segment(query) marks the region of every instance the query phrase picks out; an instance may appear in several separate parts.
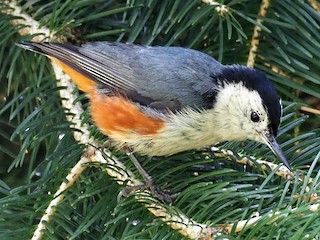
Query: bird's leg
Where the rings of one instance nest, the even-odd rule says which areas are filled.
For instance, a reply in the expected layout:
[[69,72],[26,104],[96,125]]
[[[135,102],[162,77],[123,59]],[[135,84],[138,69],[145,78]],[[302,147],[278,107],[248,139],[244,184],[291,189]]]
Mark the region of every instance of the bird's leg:
[[141,165],[138,160],[135,156],[133,152],[129,151],[129,153],[127,150],[127,154],[143,178],[145,184],[137,186],[129,186],[120,192],[120,196],[125,196],[129,194],[129,193],[133,191],[150,189],[150,190],[154,195],[156,198],[164,202],[170,203],[174,200],[172,195],[168,191],[164,191],[159,188],[155,183],[152,178],[145,170]]
[[[131,193],[140,190],[142,191],[148,189],[153,193],[154,197],[155,197],[160,200],[167,203],[172,203],[175,198],[175,196],[170,194],[170,191],[160,189],[155,183],[153,179],[145,170],[141,165],[140,163],[132,151],[132,149],[128,147],[124,146],[120,147],[128,156],[130,158],[132,162],[143,178],[145,184],[133,186],[128,186],[123,189],[119,194],[117,200],[118,198],[118,202],[122,196],[127,196]],[[113,141],[109,139],[102,145],[98,148],[106,148],[114,147],[114,145]]]

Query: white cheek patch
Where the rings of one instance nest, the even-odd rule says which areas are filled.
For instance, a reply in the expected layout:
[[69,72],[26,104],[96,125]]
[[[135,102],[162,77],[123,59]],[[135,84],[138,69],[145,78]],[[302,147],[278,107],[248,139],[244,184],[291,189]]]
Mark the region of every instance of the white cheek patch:
[[264,115],[265,112],[260,95],[255,91],[250,90],[241,83],[232,83],[226,85],[222,88],[220,90],[216,98],[217,102],[215,104],[214,108],[218,111],[225,112],[226,109],[232,114],[238,114],[243,115],[250,116],[252,111],[257,111],[260,115]]
[[[214,106],[216,114],[216,125],[223,129],[227,125],[228,132],[232,133],[239,138],[235,140],[246,139],[256,139],[257,135],[257,131],[261,131],[267,129],[268,123],[268,116],[266,111],[263,105],[262,100],[258,92],[250,90],[241,83],[230,83],[221,88],[217,96],[217,100]],[[259,122],[253,122],[251,119],[251,113],[254,111],[259,114],[260,120]],[[237,134],[233,133],[237,132]]]

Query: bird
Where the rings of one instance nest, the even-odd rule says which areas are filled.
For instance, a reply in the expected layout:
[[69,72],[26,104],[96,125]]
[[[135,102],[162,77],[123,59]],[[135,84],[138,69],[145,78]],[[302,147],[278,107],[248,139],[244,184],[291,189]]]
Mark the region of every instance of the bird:
[[[281,101],[273,84],[264,73],[259,70],[237,64],[224,65],[205,53],[191,49],[173,46],[148,46],[133,44],[100,41],[90,42],[79,45],[68,43],[36,42],[25,41],[16,44],[21,47],[47,56],[63,70],[89,98],[91,114],[93,121],[100,131],[114,141],[118,147],[127,147],[135,153],[150,156],[169,156],[177,153],[212,145],[226,141],[238,141],[251,140],[265,144],[273,151],[287,168],[292,169],[276,140],[282,112]],[[150,178],[136,159],[132,159],[147,182]]]

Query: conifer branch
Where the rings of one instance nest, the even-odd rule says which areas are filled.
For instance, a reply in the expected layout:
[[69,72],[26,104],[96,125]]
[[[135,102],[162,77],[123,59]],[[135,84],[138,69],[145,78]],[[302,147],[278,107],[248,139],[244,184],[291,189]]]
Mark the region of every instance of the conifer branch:
[[[249,55],[248,54],[247,66],[253,68],[255,64],[256,54],[259,45],[260,39],[261,26],[257,25],[254,28],[254,29],[251,41]],[[267,13],[268,9],[270,5],[270,0],[262,0],[260,7],[260,9],[258,15],[261,17],[265,17]],[[259,24],[262,24],[263,20],[260,18],[259,18],[255,21]]]
[[256,166],[255,162],[260,166],[262,170],[266,170],[267,166],[268,167],[273,171],[277,168],[279,169],[274,173],[277,175],[285,179],[290,179],[297,173],[291,171],[285,166],[284,165],[279,167],[279,165],[264,160],[258,159],[252,156],[244,156],[244,155],[240,153],[236,153],[236,154],[232,151],[228,149],[223,149],[215,147],[211,147],[211,151],[213,152],[216,157],[225,158],[226,158],[230,160],[235,161],[241,164],[245,165],[249,165],[253,167]]
[[318,115],[320,115],[320,110],[313,108],[305,106],[301,106],[300,108],[302,111]]
[[[118,184],[122,184],[127,181],[129,185],[140,185],[141,183],[132,172],[126,169],[123,163],[112,155],[110,151],[106,150],[103,153],[92,146],[100,146],[91,136],[87,124],[83,124],[81,118],[83,111],[81,103],[76,101],[77,97],[74,93],[74,86],[71,82],[68,76],[63,73],[60,68],[53,64],[53,69],[58,80],[57,85],[63,88],[60,92],[63,107],[67,113],[67,119],[78,131],[74,131],[74,138],[80,144],[85,144],[87,147],[79,162],[74,166],[66,177],[67,182],[63,182],[60,186],[46,210],[34,234],[33,240],[39,239],[43,238],[43,233],[46,228],[45,223],[50,221],[55,213],[55,207],[63,200],[65,191],[77,180],[86,167],[84,164],[95,162],[111,165],[115,167],[115,169],[110,168],[106,169],[107,174],[113,177]],[[209,239],[224,233],[239,232],[245,227],[254,226],[262,217],[257,216],[250,219],[226,225],[222,224],[215,227],[211,227],[205,224],[199,224],[183,214],[173,207],[168,207],[161,204],[155,199],[151,197],[148,191],[144,192],[137,192],[135,195],[136,200],[143,203],[146,208],[155,216],[161,219],[172,228],[177,230],[183,235],[193,239]],[[13,16],[19,17],[19,19],[12,20],[12,25],[28,25],[18,32],[22,35],[38,35],[32,39],[35,41],[41,41],[45,39],[57,39],[55,33],[44,27],[40,27],[39,23],[35,21],[28,15],[22,13],[16,1],[8,1],[7,4],[10,8],[2,11]],[[258,47],[261,28],[256,26],[253,34],[248,62],[248,66],[254,66],[256,55],[256,51]],[[225,6],[215,1],[203,0],[204,3],[217,6],[216,10],[220,15],[230,10]],[[280,167],[275,173],[286,179],[292,178],[290,171],[285,167]],[[265,17],[269,4],[269,0],[262,2],[259,14],[260,17]],[[262,160],[255,160],[263,168],[268,166],[273,170],[279,166]],[[285,216],[285,212],[271,212],[270,216],[277,216],[270,219],[270,223],[280,218]],[[234,153],[228,152],[222,152],[217,156],[235,159]],[[244,157],[240,159],[235,160],[242,164],[253,164],[251,160]],[[308,206],[311,212],[319,211],[319,203]],[[316,195],[312,195],[313,199],[318,199]],[[262,23],[261,18],[256,21]],[[312,182],[312,178],[308,180]],[[234,230],[235,224],[237,228]]]
[[320,3],[316,0],[308,0],[308,1],[313,8],[318,12],[320,13]]
[[[287,78],[289,78],[298,83],[302,83],[306,81],[305,80],[301,78],[295,77],[293,77],[288,74],[282,70],[278,67],[274,65],[268,63],[264,65],[268,66],[267,67],[271,68],[272,71]],[[300,106],[300,110],[306,112],[317,115],[320,115],[320,110],[306,106]],[[260,58],[264,59],[263,57]]]
[[[53,199],[50,203],[40,221],[31,240],[39,240],[43,238],[43,234],[46,227],[46,222],[49,222],[55,213],[55,207],[63,200],[65,191],[74,184],[86,167],[83,164],[91,162],[107,163],[116,167],[116,171],[111,168],[106,169],[107,174],[115,179],[118,184],[122,184],[127,181],[129,185],[140,185],[142,184],[134,175],[131,171],[127,170],[123,163],[113,156],[111,158],[111,152],[106,150],[104,152],[109,160],[106,160],[100,151],[95,150],[92,146],[100,146],[90,135],[87,124],[82,124],[81,117],[83,109],[80,103],[76,101],[77,97],[74,93],[74,87],[69,78],[58,66],[53,63],[52,65],[57,80],[57,85],[63,88],[60,93],[63,108],[68,112],[67,119],[74,127],[81,131],[74,131],[74,138],[81,144],[86,144],[88,148],[81,158],[66,177],[67,182],[63,182],[55,194]],[[221,232],[220,228],[215,229],[195,222],[183,214],[176,211],[174,214],[166,208],[162,206],[156,199],[153,199],[148,195],[147,199],[151,198],[153,203],[148,203],[144,194],[136,194],[135,197],[139,202],[143,202],[146,208],[157,217],[159,217],[174,229],[177,229],[181,234],[195,239],[201,237],[211,235],[215,232]],[[51,39],[55,39],[54,33],[50,32],[49,29],[40,26],[38,22],[32,19],[29,15],[22,13],[21,9],[18,5],[16,1],[11,1],[7,4],[11,8],[3,13],[19,17],[19,19],[12,21],[12,25],[24,24],[28,26],[18,32],[22,35],[42,34],[43,36],[38,36],[32,39],[35,41],[42,41],[47,38]]]
[[15,17],[10,23],[14,26],[23,25],[24,27],[19,29],[18,32],[21,36],[28,35],[36,35],[30,40],[37,41],[42,41],[45,39],[53,39],[53,36],[56,40],[56,36],[55,32],[52,32],[47,28],[43,26],[41,27],[39,23],[30,17],[29,15],[22,13],[21,9],[18,4],[17,1],[13,0],[8,0],[10,1],[3,1],[6,6],[1,9],[2,12],[6,14],[11,15]]
[[52,216],[55,214],[55,209],[58,204],[64,199],[64,191],[65,191],[74,184],[74,183],[85,169],[86,168],[82,165],[91,161],[90,160],[87,156],[83,156],[72,169],[68,175],[66,177],[66,182],[63,182],[59,187],[59,188],[55,194],[53,199],[50,203],[41,219],[33,235],[32,240],[38,240],[42,239],[44,231],[46,228],[46,223],[51,221]]
[[[246,220],[242,220],[238,222],[220,226],[223,227],[226,234],[230,234],[231,232],[238,233],[242,231],[243,229],[255,226],[259,221],[263,220],[263,216],[255,216],[250,219]],[[268,216],[269,220],[268,224],[271,224],[282,218],[288,217],[289,214],[296,214],[294,213],[298,211],[298,208],[293,208],[291,209],[282,211],[278,211],[274,212],[275,211],[270,211],[270,213],[265,215],[264,216]],[[311,204],[306,208],[311,212],[318,212],[320,209],[320,204]],[[301,217],[305,214],[301,213],[297,216]]]
[[225,14],[230,12],[230,9],[225,5],[213,0],[202,0],[203,3],[213,6],[215,6],[215,9],[217,13],[221,16],[223,16]]

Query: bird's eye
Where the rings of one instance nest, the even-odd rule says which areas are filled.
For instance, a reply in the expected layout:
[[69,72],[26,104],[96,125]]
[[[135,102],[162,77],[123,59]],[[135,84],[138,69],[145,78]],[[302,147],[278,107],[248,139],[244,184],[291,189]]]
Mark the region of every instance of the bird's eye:
[[252,112],[251,115],[251,120],[254,122],[259,122],[260,118],[257,112]]

